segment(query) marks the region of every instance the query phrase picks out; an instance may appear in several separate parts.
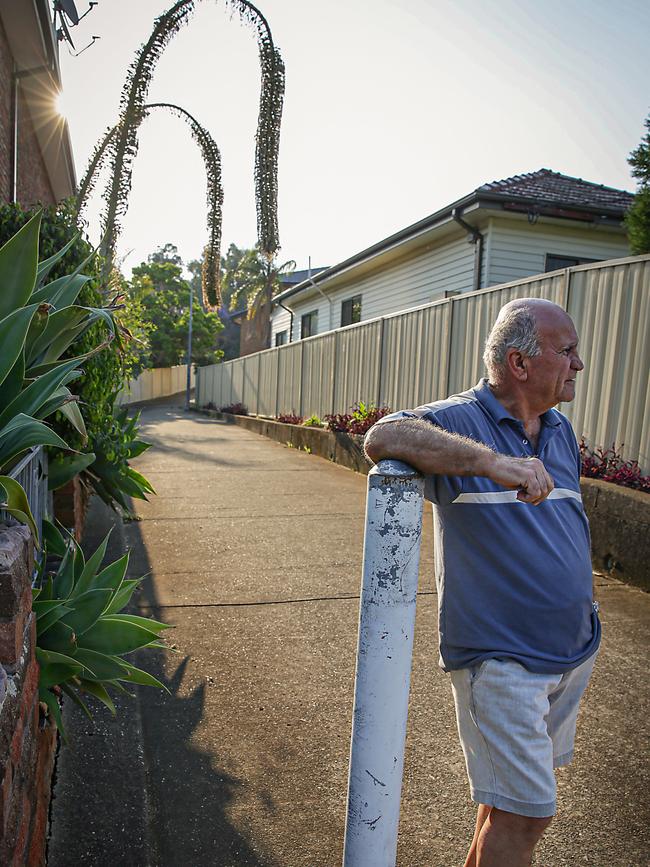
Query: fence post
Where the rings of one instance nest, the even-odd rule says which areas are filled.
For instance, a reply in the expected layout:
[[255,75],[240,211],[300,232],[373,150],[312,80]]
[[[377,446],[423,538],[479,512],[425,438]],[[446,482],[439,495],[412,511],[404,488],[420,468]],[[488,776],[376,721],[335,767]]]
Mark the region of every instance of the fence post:
[[396,854],[418,576],[422,522],[424,480],[413,468],[399,461],[383,460],[369,472],[358,646],[343,865],[347,867],[395,867]]

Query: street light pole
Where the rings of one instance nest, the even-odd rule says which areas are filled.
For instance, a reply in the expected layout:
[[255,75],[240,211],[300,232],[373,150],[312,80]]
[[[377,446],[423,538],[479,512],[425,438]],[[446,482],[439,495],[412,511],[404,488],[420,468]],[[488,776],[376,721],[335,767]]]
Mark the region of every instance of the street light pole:
[[190,296],[189,319],[187,354],[187,368],[186,391],[186,396],[185,409],[189,411],[190,405],[191,375],[192,353],[192,334],[193,312],[193,298],[194,290],[192,285],[190,285]]

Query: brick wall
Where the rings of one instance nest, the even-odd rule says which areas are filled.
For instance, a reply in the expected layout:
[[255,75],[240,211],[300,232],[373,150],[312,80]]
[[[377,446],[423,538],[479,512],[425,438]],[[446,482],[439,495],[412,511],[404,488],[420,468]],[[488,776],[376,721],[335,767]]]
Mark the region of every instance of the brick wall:
[[55,518],[67,528],[73,529],[76,540],[81,541],[91,494],[89,487],[81,481],[80,476],[75,476],[70,482],[55,491],[53,497],[53,508]]
[[[18,104],[18,155],[17,200],[23,207],[28,208],[37,203],[49,205],[56,202],[48,177],[30,115],[24,100],[19,97]],[[4,29],[0,21],[0,201],[10,201],[11,196],[12,104],[13,76],[13,59]]]
[[38,702],[38,666],[35,658],[36,622],[31,607],[31,577],[33,570],[33,547],[29,530],[22,526],[0,527],[0,863],[6,867],[44,865],[51,783],[56,745],[56,727],[46,720]]

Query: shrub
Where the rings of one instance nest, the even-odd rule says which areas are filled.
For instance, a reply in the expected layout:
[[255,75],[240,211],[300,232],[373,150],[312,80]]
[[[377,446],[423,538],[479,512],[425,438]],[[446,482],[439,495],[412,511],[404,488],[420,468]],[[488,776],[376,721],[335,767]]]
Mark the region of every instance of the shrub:
[[352,414],[329,414],[324,417],[328,430],[344,432],[355,435],[363,435],[381,418],[391,412],[390,408],[386,406],[378,408],[373,404],[368,404],[361,401],[353,407]]
[[[123,431],[114,414],[115,400],[125,381],[137,371],[139,348],[147,338],[139,304],[114,292],[109,307],[112,321],[111,334],[106,332],[107,316],[96,316],[87,329],[76,335],[70,346],[61,353],[60,360],[80,358],[80,365],[75,387],[79,403],[62,406],[50,420],[55,431],[73,452],[50,446],[52,487],[60,486],[78,473],[114,509],[123,511],[124,494],[142,497],[148,490],[131,479],[127,451],[122,447]],[[74,299],[65,299],[70,309],[100,310],[104,304],[100,257],[92,256],[92,246],[81,236],[74,212],[74,203],[69,200],[42,211],[37,251],[41,260],[60,254],[48,268],[47,279],[52,283],[66,279],[77,280],[79,287]],[[33,218],[33,212],[24,211],[16,204],[1,204],[0,209],[0,243],[7,241]],[[118,496],[105,498],[110,485],[105,483],[105,462],[92,465],[99,453],[110,454],[113,465],[108,472],[117,481],[125,480],[125,486],[117,486]],[[83,265],[84,276],[70,277]]]
[[[65,440],[44,421],[58,411],[62,414],[71,433],[83,443],[90,437],[78,406],[78,397],[72,394],[67,386],[80,378],[86,363],[116,334],[114,320],[115,306],[93,307],[78,303],[79,294],[89,278],[78,273],[80,267],[71,274],[47,282],[55,267],[65,255],[72,242],[44,262],[38,262],[41,212],[37,212],[0,250],[0,377],[0,471],[10,470],[13,463],[31,446],[42,445],[70,451],[76,445],[67,432]],[[0,475],[0,501],[14,517],[30,524],[36,538],[36,531],[23,490],[15,480]],[[79,338],[101,322],[104,341],[85,351],[79,351]],[[83,458],[86,466],[95,460],[95,454],[90,451],[74,458]],[[74,357],[65,358],[66,351]]]
[[317,415],[313,414],[302,422],[303,426],[310,427],[323,427],[323,422]]
[[303,417],[301,416],[289,413],[290,414],[281,414],[277,417],[277,421],[282,423],[294,425],[303,425]]
[[623,444],[617,449],[614,443],[609,449],[598,448],[593,451],[582,437],[580,444],[581,464],[581,474],[585,477],[598,479],[645,492],[650,494],[650,475],[642,475],[637,461],[625,460],[620,453]]
[[352,419],[351,414],[325,414],[324,419],[327,430],[335,432],[347,432],[349,423]]
[[248,408],[243,404],[238,402],[220,407],[219,411],[226,413],[240,415],[248,415]]

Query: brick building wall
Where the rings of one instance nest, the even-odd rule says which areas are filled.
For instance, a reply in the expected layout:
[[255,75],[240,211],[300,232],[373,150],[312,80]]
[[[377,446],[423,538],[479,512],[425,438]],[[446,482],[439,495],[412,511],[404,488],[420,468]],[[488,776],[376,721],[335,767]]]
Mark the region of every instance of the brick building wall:
[[[18,87],[18,151],[17,200],[23,207],[28,208],[38,203],[48,205],[55,204],[56,200],[50,184],[30,114]],[[12,143],[12,122],[13,58],[4,28],[0,21],[0,201],[11,201]]]
[[10,867],[40,867],[45,864],[45,852],[52,773],[56,746],[56,728],[44,715],[38,700],[38,666],[35,656],[36,634],[36,618],[31,609],[31,579],[34,561],[30,531],[24,526],[0,527],[0,762],[0,864]]

